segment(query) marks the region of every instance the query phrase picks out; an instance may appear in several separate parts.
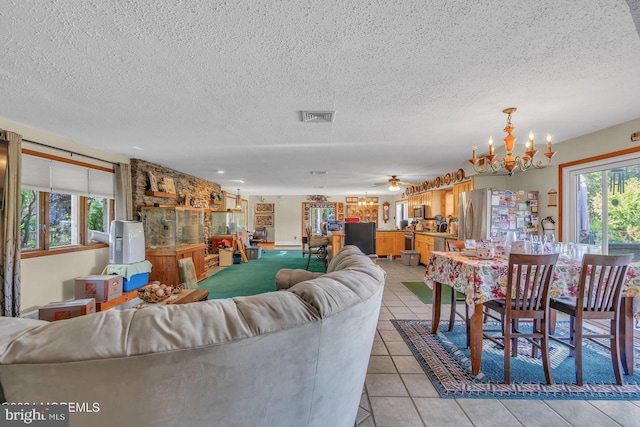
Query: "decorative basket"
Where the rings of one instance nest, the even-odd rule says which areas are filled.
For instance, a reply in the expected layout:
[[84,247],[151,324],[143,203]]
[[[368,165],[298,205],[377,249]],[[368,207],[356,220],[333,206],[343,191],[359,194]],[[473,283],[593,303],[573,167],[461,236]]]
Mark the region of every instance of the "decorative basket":
[[165,285],[152,284],[138,290],[138,297],[143,301],[147,303],[157,303],[161,302],[165,300],[173,295],[179,294],[182,290],[182,285],[173,286]]

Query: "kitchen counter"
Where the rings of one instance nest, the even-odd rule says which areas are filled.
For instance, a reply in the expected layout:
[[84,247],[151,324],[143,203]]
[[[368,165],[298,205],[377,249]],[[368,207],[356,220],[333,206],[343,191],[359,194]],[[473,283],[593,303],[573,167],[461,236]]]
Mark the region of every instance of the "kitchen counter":
[[425,235],[435,237],[441,237],[447,239],[457,239],[458,237],[457,235],[446,232],[440,232],[420,231],[415,231],[414,234]]

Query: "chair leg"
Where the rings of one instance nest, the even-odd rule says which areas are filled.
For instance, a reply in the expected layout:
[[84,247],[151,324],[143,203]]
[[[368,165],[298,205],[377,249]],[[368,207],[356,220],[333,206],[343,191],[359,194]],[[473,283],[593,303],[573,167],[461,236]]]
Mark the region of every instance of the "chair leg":
[[470,338],[470,325],[469,308],[468,304],[465,303],[465,316],[466,332],[466,336],[467,348],[470,348],[470,343],[471,345]]
[[[540,319],[534,319],[533,322],[533,332],[541,332],[540,323]],[[538,346],[534,345],[532,345],[532,349],[531,356],[533,358],[537,358],[538,352]],[[536,338],[532,338],[532,341],[538,344],[539,345],[541,344],[541,340]]]
[[[512,348],[511,352],[513,357],[517,357],[517,352],[518,346],[517,337],[513,342]],[[517,319],[513,319],[515,320],[512,320],[512,330],[517,331],[519,327],[519,322]]]
[[539,320],[541,332],[543,336],[541,340],[542,360],[545,377],[547,384],[553,384],[553,378],[551,368],[549,353],[549,331],[548,324],[546,319],[542,319],[540,322]]
[[451,306],[448,331],[452,331],[453,329],[455,319],[456,311],[456,303],[457,293],[454,287],[451,287]]
[[307,262],[306,266],[306,270],[308,270],[309,269],[310,261],[312,254],[311,247],[309,250]]
[[575,321],[575,332],[573,341],[575,345],[575,359],[576,381],[576,385],[582,386],[583,384],[582,355],[582,341],[583,339],[582,322]]
[[505,384],[510,385],[510,374],[511,346],[511,341],[512,339],[510,333],[510,329],[511,325],[508,325],[505,331],[504,336],[504,380]]
[[624,385],[624,380],[622,374],[621,354],[620,349],[620,342],[618,333],[619,329],[619,315],[616,315],[616,318],[611,320],[610,331],[612,337],[610,341],[611,355],[615,377],[618,385]]

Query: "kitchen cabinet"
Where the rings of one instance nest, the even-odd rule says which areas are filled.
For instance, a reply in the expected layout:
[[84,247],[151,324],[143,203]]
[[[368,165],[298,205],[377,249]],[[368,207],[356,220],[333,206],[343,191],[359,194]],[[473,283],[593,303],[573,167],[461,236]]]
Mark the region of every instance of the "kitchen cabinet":
[[453,217],[457,218],[459,214],[459,194],[465,192],[470,191],[474,189],[473,178],[470,179],[470,180],[459,183],[453,184]]
[[404,232],[400,231],[378,231],[376,234],[376,254],[379,256],[386,256],[391,255],[399,257],[405,245],[404,236]]
[[434,249],[434,237],[418,233],[415,233],[415,250],[420,253],[420,261],[423,265],[427,265],[429,260],[430,256]]

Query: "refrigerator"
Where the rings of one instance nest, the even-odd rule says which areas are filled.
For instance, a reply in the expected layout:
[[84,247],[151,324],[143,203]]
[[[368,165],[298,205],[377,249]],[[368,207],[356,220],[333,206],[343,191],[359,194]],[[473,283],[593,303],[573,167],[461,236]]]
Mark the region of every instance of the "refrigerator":
[[376,254],[376,222],[344,222],[344,245],[356,245],[365,255]]
[[469,239],[480,240],[501,240],[510,231],[516,231],[521,238],[525,234],[537,234],[539,225],[538,212],[538,192],[525,190],[500,190],[487,188],[461,193],[459,197],[459,224],[458,239],[463,240]]

